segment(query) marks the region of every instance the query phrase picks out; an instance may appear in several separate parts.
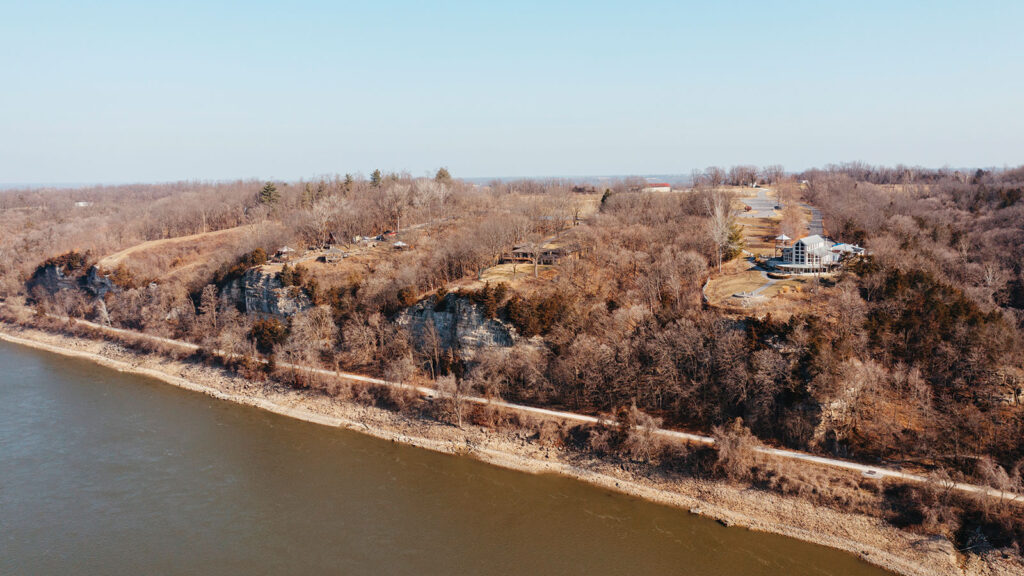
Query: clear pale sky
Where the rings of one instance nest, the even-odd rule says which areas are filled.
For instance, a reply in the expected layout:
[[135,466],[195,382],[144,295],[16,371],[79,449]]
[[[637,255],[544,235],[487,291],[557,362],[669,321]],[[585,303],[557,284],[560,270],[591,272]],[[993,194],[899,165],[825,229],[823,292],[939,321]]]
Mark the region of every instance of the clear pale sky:
[[461,177],[681,173],[714,164],[781,164],[791,170],[850,160],[932,166],[996,166],[1024,164],[1024,2],[621,2],[215,2],[0,1],[0,183],[116,182],[249,177],[289,179],[332,173],[406,170],[417,176],[445,165]]

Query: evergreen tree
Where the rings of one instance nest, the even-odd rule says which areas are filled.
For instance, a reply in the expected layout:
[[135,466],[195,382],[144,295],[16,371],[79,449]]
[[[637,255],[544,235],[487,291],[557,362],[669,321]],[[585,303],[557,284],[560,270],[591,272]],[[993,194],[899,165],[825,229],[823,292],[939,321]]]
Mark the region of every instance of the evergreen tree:
[[496,315],[498,307],[498,301],[496,297],[495,291],[488,281],[484,287],[480,296],[480,303],[484,310],[484,317],[493,319]]
[[743,227],[733,222],[729,228],[729,233],[727,247],[723,258],[727,261],[739,256],[745,247],[745,240],[743,234]]
[[303,206],[307,207],[311,206],[314,202],[316,198],[315,192],[310,184],[306,183],[304,187],[303,194]]
[[259,203],[267,205],[276,205],[280,199],[280,194],[276,187],[272,182],[268,182],[259,192],[258,195]]
[[451,178],[451,174],[446,167],[442,167],[437,170],[434,180],[438,182],[446,183],[450,182]]
[[508,294],[509,288],[508,283],[502,282],[495,287],[494,292],[494,296],[496,303],[500,305],[505,299]]
[[256,248],[250,253],[249,257],[249,261],[252,266],[261,266],[267,263],[268,258],[266,252],[263,248]]
[[289,287],[297,284],[295,270],[287,264],[285,264],[277,276],[278,279],[284,287]]
[[264,354],[272,354],[275,346],[284,343],[287,339],[288,334],[287,327],[275,318],[266,318],[255,321],[249,333],[249,337],[255,341],[258,350]]
[[383,176],[380,170],[376,169],[371,175],[371,185],[376,188],[381,186],[383,180]]

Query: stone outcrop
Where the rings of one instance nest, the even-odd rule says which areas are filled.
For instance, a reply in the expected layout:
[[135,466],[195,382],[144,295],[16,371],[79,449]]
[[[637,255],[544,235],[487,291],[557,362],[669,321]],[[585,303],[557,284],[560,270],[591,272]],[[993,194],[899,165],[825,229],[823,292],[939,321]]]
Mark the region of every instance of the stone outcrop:
[[246,271],[242,277],[227,284],[222,291],[221,296],[240,306],[247,313],[280,316],[289,316],[313,306],[309,298],[299,287],[284,287],[274,274],[265,273],[261,268],[257,267]]
[[102,298],[107,292],[119,292],[120,288],[116,285],[106,276],[101,274],[98,266],[92,266],[85,275],[65,275],[62,268],[56,265],[50,265],[39,268],[28,283],[30,290],[38,286],[44,289],[52,295],[62,290],[83,290],[93,297]]
[[103,298],[107,292],[119,292],[120,288],[108,277],[100,274],[100,269],[96,266],[92,266],[83,280],[83,287],[93,295],[98,298]]
[[39,268],[33,275],[27,286],[30,290],[40,287],[50,294],[55,294],[62,290],[74,290],[79,287],[77,278],[66,276],[61,267],[54,265],[50,265]]
[[490,347],[510,347],[519,339],[514,328],[498,319],[489,319],[485,317],[482,308],[467,299],[459,297],[455,294],[448,294],[436,305],[433,298],[428,298],[398,313],[394,320],[399,325],[405,327],[416,342],[423,343],[426,339],[429,328],[432,324],[442,347],[459,349],[465,356],[471,356],[475,350]]

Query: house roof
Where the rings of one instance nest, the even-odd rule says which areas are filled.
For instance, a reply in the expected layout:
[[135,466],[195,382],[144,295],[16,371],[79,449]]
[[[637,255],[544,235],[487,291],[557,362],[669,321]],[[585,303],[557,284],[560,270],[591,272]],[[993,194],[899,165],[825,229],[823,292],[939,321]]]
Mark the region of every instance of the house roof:
[[847,252],[857,254],[863,253],[864,249],[857,245],[845,243],[841,243],[833,246],[832,249],[833,251],[842,252]]
[[802,243],[805,245],[811,245],[824,243],[825,239],[819,235],[813,235],[804,237],[796,241]]
[[775,238],[775,240],[784,241],[790,240],[791,238],[784,234],[781,234]]

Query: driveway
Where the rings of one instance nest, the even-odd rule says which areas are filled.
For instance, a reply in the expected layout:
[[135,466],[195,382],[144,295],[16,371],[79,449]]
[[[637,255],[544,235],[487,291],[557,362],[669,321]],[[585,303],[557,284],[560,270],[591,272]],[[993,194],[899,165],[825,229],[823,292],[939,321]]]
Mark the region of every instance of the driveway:
[[744,203],[753,209],[749,211],[740,210],[739,217],[756,218],[769,218],[773,216],[776,203],[775,199],[767,197],[768,188],[757,188],[757,196],[750,198],[745,198],[739,199]]
[[[768,188],[758,188],[756,197],[741,199],[745,204],[751,206],[752,211],[741,211],[739,217],[760,218],[768,218],[774,215],[774,208],[777,204],[782,208],[781,202],[767,196]],[[820,235],[824,236],[823,219],[822,213],[818,208],[806,203],[800,203],[800,206],[808,210],[811,214],[811,218],[808,224],[808,231],[810,235]]]
[[819,235],[824,236],[823,219],[821,211],[817,208],[808,204],[803,203],[800,205],[807,209],[811,212],[811,219],[808,225],[809,234],[814,235]]

